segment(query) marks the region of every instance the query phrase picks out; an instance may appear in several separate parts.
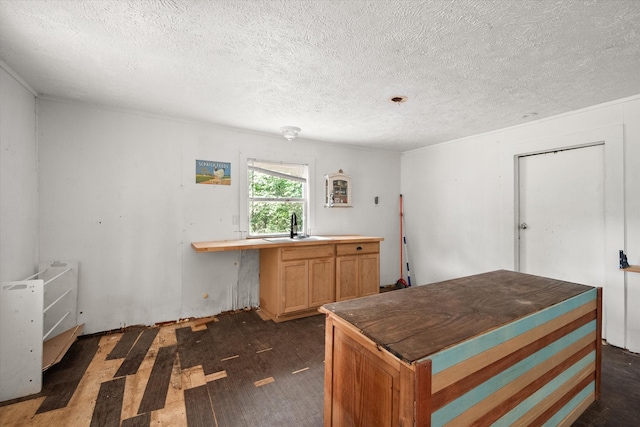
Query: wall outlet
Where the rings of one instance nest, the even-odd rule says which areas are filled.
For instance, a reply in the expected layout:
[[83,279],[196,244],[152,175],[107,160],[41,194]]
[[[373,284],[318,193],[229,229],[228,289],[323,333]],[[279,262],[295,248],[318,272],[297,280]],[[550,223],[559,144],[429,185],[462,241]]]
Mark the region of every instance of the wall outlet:
[[238,225],[239,223],[239,215],[232,215],[232,225]]

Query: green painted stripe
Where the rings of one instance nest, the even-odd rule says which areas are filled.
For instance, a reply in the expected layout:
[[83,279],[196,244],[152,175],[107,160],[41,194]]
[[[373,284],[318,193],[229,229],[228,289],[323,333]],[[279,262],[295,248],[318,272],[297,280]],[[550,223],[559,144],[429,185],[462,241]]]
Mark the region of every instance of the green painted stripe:
[[[511,411],[498,420],[498,421],[492,425],[498,427],[503,426],[511,426],[519,419],[546,397],[560,387],[564,383],[569,380],[575,375],[591,363],[595,361],[595,351],[589,354],[575,364],[569,369],[564,372],[521,403]],[[595,391],[595,386],[591,387],[587,386],[590,391]]]
[[545,309],[508,324],[482,335],[470,339],[450,348],[443,350],[428,357],[432,360],[432,374],[434,375],[467,359],[483,352],[543,324],[569,312],[597,298],[597,290],[595,288]]
[[[499,373],[493,377],[439,409],[432,414],[432,425],[441,425],[447,423],[472,407],[503,387],[507,385],[538,365],[545,362],[551,357],[574,343],[595,330],[596,321],[594,320],[559,339],[529,356],[521,361]],[[594,361],[595,353],[594,352],[592,357]]]
[[546,427],[557,426],[564,419],[585,399],[589,396],[589,394],[595,391],[595,382],[596,381],[592,382],[583,389],[560,410],[545,423],[542,427]]

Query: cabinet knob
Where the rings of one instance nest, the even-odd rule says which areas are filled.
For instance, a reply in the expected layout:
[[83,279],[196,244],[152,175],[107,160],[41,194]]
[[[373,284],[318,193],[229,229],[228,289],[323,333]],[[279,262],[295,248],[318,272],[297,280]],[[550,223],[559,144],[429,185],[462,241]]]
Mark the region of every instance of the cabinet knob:
[[359,246],[355,249],[359,251],[363,249],[361,248],[363,247]]

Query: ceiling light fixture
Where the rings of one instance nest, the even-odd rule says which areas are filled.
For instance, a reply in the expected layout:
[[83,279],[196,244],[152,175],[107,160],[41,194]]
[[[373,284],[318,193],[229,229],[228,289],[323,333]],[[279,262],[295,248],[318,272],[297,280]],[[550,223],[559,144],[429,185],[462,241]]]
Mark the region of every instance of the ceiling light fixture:
[[289,141],[290,141],[296,138],[301,130],[300,128],[292,126],[285,126],[280,128],[280,130],[284,137]]

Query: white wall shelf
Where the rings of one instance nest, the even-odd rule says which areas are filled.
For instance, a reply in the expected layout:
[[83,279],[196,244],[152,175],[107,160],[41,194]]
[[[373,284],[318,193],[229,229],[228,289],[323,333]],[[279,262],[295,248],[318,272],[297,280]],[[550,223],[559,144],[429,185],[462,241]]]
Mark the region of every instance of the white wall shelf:
[[351,177],[343,173],[342,169],[337,173],[325,175],[325,207],[335,208],[336,207],[352,207],[352,196]]

